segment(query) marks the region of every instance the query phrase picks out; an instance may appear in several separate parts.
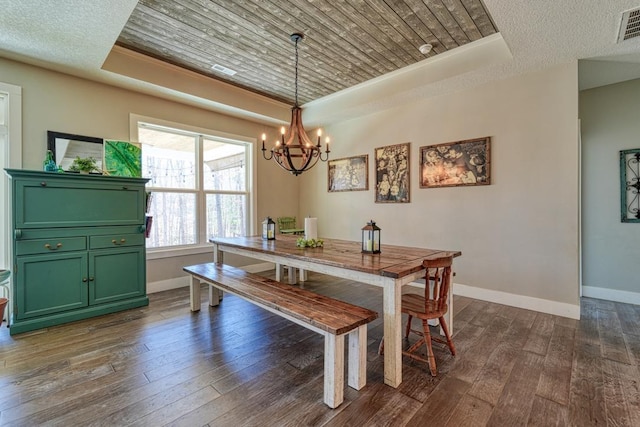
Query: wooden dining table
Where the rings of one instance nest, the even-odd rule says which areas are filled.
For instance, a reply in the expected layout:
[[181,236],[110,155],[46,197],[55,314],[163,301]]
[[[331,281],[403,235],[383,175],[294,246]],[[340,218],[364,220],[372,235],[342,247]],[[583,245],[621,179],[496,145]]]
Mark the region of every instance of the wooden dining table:
[[210,242],[214,244],[214,263],[224,263],[224,253],[235,254],[297,269],[315,272],[381,287],[383,288],[383,314],[385,347],[384,348],[384,382],[395,388],[402,383],[402,346],[401,303],[401,287],[422,277],[424,273],[422,262],[427,258],[446,256],[460,256],[462,252],[445,250],[388,245],[382,245],[380,254],[366,254],[361,252],[361,242],[325,238],[323,247],[315,248],[301,248],[296,246],[297,236],[285,235],[278,235],[275,240],[263,240],[261,236],[225,238],[211,238]]

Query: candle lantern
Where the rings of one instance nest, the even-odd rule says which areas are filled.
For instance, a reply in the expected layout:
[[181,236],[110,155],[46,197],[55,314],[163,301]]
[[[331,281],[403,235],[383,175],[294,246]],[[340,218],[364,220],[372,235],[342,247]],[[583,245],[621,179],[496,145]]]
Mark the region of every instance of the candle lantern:
[[381,230],[372,219],[366,226],[362,228],[362,253],[376,254],[381,252],[380,239]]
[[267,217],[262,223],[262,238],[266,240],[275,240],[275,222],[269,217]]

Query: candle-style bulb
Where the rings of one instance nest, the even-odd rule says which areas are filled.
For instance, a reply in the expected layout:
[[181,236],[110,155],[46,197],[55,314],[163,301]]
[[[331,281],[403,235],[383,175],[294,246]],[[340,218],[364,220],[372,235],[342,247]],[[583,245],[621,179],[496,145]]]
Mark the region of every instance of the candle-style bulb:
[[318,137],[321,137],[322,135],[322,130],[320,129],[318,129],[317,134]]
[[264,132],[262,135],[262,138],[263,144],[266,139],[266,135]]
[[284,135],[285,133],[285,127],[283,127],[285,126],[281,127],[281,135]]

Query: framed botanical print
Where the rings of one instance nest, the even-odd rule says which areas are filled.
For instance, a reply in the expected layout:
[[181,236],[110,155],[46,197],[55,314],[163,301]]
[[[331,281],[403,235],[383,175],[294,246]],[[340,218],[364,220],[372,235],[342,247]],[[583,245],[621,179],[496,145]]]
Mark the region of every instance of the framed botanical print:
[[328,161],[328,192],[357,191],[365,191],[369,189],[368,184],[368,155],[362,155]]
[[377,148],[375,150],[375,164],[376,172],[375,203],[410,203],[410,142]]
[[490,137],[481,138],[420,147],[420,188],[426,188],[477,185],[490,185]]

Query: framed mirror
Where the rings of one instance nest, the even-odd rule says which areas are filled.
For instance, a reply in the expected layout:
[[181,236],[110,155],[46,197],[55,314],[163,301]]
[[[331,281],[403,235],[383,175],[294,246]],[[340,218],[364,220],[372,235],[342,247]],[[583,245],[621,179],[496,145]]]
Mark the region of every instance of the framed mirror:
[[51,131],[47,131],[47,149],[52,151],[54,160],[63,170],[68,171],[73,161],[77,157],[84,158],[93,157],[96,161],[96,165],[101,171],[103,168],[103,139],[99,138]]

